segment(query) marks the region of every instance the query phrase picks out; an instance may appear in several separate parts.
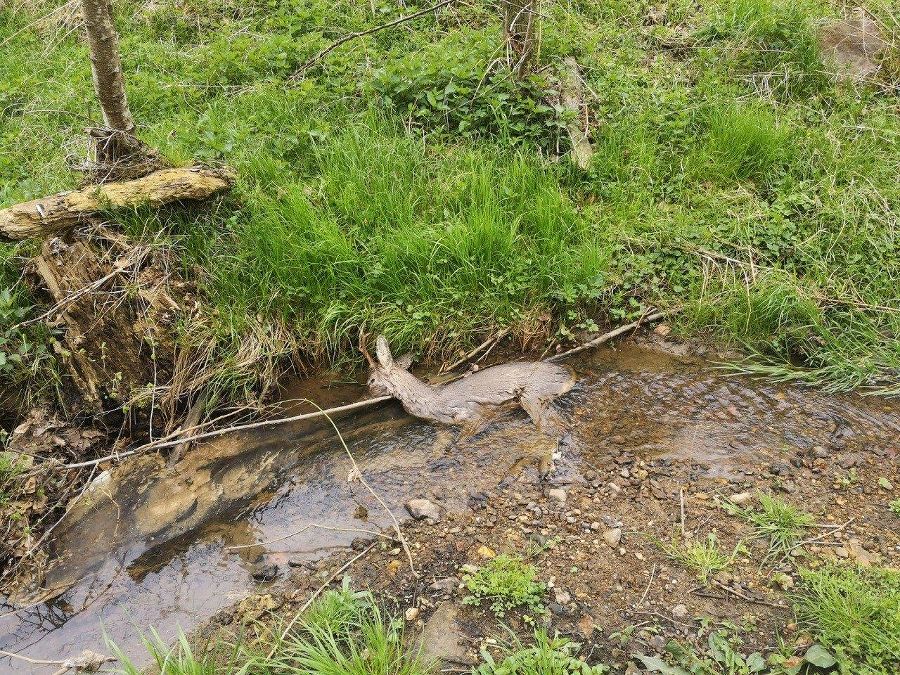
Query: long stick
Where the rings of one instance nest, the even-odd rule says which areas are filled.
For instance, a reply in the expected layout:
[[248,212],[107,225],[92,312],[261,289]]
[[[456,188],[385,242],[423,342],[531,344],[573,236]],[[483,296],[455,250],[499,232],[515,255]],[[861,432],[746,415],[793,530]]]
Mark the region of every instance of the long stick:
[[[380,396],[333,408],[293,416],[285,418],[278,418],[224,428],[192,436],[190,440],[194,442],[235,432],[268,427],[322,417],[326,417],[333,414],[366,407],[389,400],[391,396]],[[151,450],[175,446],[183,441],[182,436],[185,431],[178,431],[163,437],[158,440],[127,451],[84,462],[64,465],[62,468],[68,469],[85,467]]]
[[381,30],[392,27],[435,11],[455,1],[456,0],[442,0],[442,1],[430,7],[381,25],[366,30],[348,34],[339,39],[318,53],[302,65],[291,75],[291,79],[297,80],[302,73],[333,50],[345,43],[351,40],[381,31]]
[[547,358],[546,361],[553,362],[589,349],[604,343],[627,332],[635,329],[645,323],[656,321],[662,319],[670,313],[660,311],[641,318],[635,321],[615,329],[583,344],[576,347]]

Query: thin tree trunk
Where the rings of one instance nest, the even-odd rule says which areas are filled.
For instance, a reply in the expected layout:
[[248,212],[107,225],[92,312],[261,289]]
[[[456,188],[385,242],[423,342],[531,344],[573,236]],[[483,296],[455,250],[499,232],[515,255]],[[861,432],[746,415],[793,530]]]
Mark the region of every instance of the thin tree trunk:
[[504,38],[506,45],[508,62],[518,77],[529,73],[538,60],[540,45],[540,26],[538,12],[539,0],[501,0],[504,12]]
[[95,91],[100,103],[106,129],[91,129],[91,135],[95,138],[98,163],[114,163],[140,150],[142,145],[134,139],[135,125],[127,101],[119,52],[118,36],[112,17],[111,0],[81,0],[90,54]]

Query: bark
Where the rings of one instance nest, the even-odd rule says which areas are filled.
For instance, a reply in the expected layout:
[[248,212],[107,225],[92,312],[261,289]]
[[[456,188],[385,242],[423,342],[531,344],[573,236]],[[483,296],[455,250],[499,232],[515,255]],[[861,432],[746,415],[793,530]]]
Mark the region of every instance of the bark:
[[128,181],[89,186],[85,188],[23,203],[0,210],[0,239],[17,240],[54,234],[82,223],[103,210],[124,207],[131,208],[146,204],[156,206],[171,202],[204,199],[229,189],[233,182],[233,176],[228,170],[193,167],[160,170],[138,179]]
[[94,86],[102,109],[105,125],[113,130],[133,135],[135,126],[127,101],[119,53],[118,36],[113,22],[111,4],[110,0],[81,0],[92,66]]
[[502,0],[504,13],[504,38],[506,45],[508,63],[519,78],[531,71],[538,60],[540,45],[540,26],[538,14],[539,0]]

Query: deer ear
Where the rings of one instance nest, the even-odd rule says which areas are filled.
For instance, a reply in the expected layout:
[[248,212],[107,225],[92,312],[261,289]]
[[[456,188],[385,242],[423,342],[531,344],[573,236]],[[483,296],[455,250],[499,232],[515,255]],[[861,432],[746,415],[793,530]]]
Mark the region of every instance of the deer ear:
[[376,356],[380,365],[386,368],[390,368],[393,364],[393,360],[387,340],[383,335],[379,335],[376,341]]
[[408,352],[398,357],[395,361],[395,365],[404,370],[406,370],[410,368],[413,362],[413,357],[412,353]]

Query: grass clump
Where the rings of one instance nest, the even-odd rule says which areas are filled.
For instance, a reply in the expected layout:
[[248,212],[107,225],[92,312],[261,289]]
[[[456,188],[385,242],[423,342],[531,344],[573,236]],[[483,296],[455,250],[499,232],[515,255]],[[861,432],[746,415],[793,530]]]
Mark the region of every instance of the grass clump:
[[483,663],[473,671],[473,675],[601,675],[609,670],[603,665],[590,665],[576,657],[580,649],[579,644],[557,636],[550,638],[544,630],[536,630],[534,636],[534,645],[526,648],[517,638],[512,646],[507,647],[502,653],[499,661],[486,650],[482,650]]
[[490,608],[498,618],[502,618],[511,609],[521,608],[526,612],[534,614],[543,614],[546,610],[543,604],[543,597],[546,590],[545,584],[535,581],[536,573],[535,568],[518,557],[500,554],[475,572],[463,575],[463,580],[470,594],[463,600],[463,604],[479,606],[486,602],[490,604]]
[[813,516],[786,502],[762,493],[757,496],[760,504],[760,509],[745,509],[729,502],[724,503],[727,511],[744,519],[754,527],[754,537],[768,540],[769,546],[767,557],[785,557],[794,545],[800,540],[806,529],[813,524]]
[[819,643],[833,655],[840,673],[848,675],[887,675],[895,673],[900,659],[900,572],[892,569],[864,568],[833,564],[817,570],[801,570],[802,587],[795,600],[795,608],[802,623],[815,637]]
[[[324,675],[426,675],[434,669],[424,662],[417,651],[406,646],[403,641],[402,621],[394,621],[384,617],[370,592],[352,591],[347,584],[341,590],[328,592],[305,613],[295,628],[290,629],[284,638],[278,637],[273,645],[266,645],[273,656],[251,658],[248,672],[313,673]],[[282,630],[276,632],[280,637]]]
[[[401,620],[392,620],[384,616],[369,592],[353,591],[346,582],[341,590],[329,590],[286,630],[276,624],[268,637],[248,646],[214,643],[213,655],[196,655],[183,634],[173,647],[168,647],[156,632],[144,643],[160,675],[250,675],[314,673],[318,675],[430,675],[435,669],[421,659],[418,651],[404,645]],[[122,664],[125,675],[139,675],[146,672],[113,645],[113,649]]]
[[721,550],[715,533],[709,533],[706,540],[665,544],[661,547],[667,556],[677,561],[696,575],[698,581],[705,584],[717,573],[728,568],[733,562],[737,549],[729,556]]

